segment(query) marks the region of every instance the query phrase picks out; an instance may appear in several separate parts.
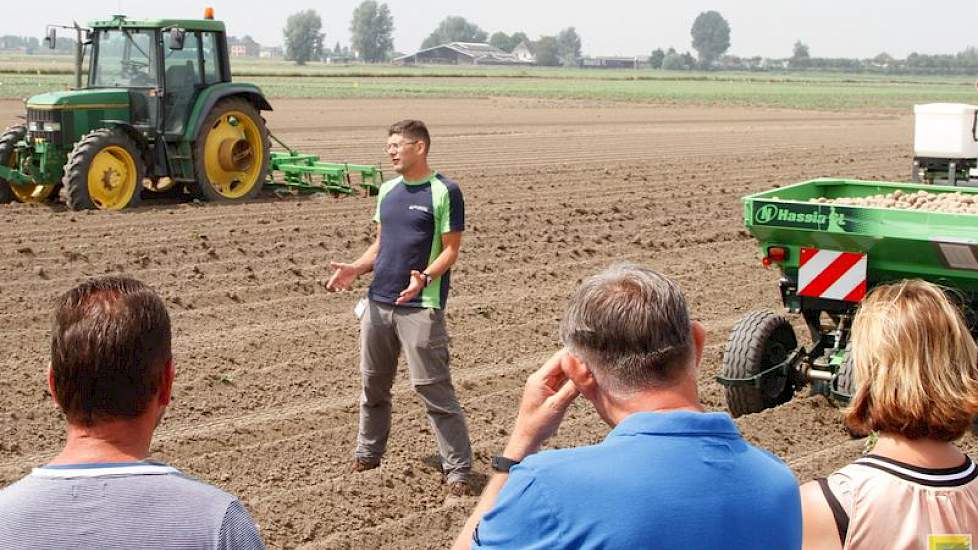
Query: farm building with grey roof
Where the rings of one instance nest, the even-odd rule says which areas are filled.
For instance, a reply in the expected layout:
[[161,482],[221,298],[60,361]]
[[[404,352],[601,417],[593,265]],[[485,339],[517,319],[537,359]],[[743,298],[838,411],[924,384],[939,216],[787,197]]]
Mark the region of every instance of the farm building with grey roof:
[[414,53],[396,58],[392,61],[402,64],[442,64],[505,65],[529,64],[514,55],[486,43],[452,42],[421,50]]

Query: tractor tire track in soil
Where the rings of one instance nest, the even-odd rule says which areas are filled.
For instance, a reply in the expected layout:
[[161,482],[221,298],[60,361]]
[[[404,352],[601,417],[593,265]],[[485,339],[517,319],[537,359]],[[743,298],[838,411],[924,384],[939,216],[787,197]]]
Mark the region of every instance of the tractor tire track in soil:
[[[395,387],[395,417],[389,452],[381,468],[355,476],[347,471],[355,439],[358,390],[357,325],[351,310],[368,280],[349,293],[327,293],[323,287],[329,261],[354,259],[371,242],[373,199],[281,196],[269,192],[252,202],[233,206],[145,201],[142,208],[124,212],[68,212],[61,206],[0,205],[0,373],[0,483],[8,484],[51,457],[63,442],[62,422],[44,388],[52,302],[58,294],[84,278],[107,273],[128,273],[154,286],[166,300],[174,322],[177,377],[174,403],[154,441],[153,456],[239,495],[254,514],[271,548],[424,548],[448,546],[476,498],[446,499],[430,427],[402,369]],[[278,100],[268,117],[270,128],[293,147],[334,161],[381,162],[386,125],[406,117],[426,119],[433,133],[432,165],[460,182],[465,192],[468,226],[448,312],[455,384],[468,416],[481,481],[488,472],[488,458],[505,444],[524,378],[557,348],[556,327],[565,299],[582,278],[616,261],[634,261],[657,267],[682,283],[695,316],[709,328],[708,347],[700,375],[702,401],[712,410],[724,409],[723,389],[714,381],[728,332],[740,316],[755,308],[780,309],[776,272],[761,267],[753,241],[742,227],[741,195],[820,176],[905,180],[909,162],[912,119],[905,113],[815,113],[767,109],[654,106],[513,99]],[[745,437],[784,458],[803,482],[843,464],[861,452],[863,441],[848,439],[832,404],[801,389],[793,402],[736,420]],[[574,404],[552,446],[597,443],[608,430],[584,402]],[[12,122],[22,109],[20,102],[0,102],[0,115]],[[978,445],[969,435],[964,446],[973,451]]]

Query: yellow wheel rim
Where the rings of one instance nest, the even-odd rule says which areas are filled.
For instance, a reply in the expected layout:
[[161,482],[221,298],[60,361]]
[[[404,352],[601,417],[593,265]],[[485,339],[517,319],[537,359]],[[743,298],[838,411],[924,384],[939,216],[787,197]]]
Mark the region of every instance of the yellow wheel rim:
[[258,182],[263,159],[263,149],[262,136],[256,123],[249,115],[239,111],[228,111],[216,120],[206,136],[204,146],[204,158],[205,170],[208,181],[215,191],[225,198],[234,199],[247,195]]
[[13,184],[9,184],[12,193],[20,203],[41,203],[48,199],[53,192],[55,186],[48,186],[28,184]]
[[[48,186],[29,184],[19,184],[9,183],[9,186],[16,200],[22,203],[40,203],[45,201],[54,192],[54,186]],[[11,168],[16,167],[15,152],[11,151],[9,161],[5,164]]]
[[95,155],[88,170],[87,184],[90,198],[97,208],[110,209],[116,210],[126,208],[137,189],[137,174],[135,161],[126,149],[115,144],[104,148]]
[[155,181],[143,179],[143,187],[153,192],[159,192],[159,193],[167,191],[173,188],[177,182],[170,177],[160,177]]

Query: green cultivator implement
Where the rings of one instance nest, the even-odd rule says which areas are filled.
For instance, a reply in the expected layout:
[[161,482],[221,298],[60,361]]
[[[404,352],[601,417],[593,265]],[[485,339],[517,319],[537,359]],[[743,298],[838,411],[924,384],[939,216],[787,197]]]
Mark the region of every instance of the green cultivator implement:
[[[41,94],[27,99],[26,123],[9,127],[0,137],[0,202],[42,202],[63,195],[70,209],[125,209],[156,193],[186,193],[205,201],[236,202],[254,198],[266,183],[306,191],[323,191],[338,195],[353,194],[354,179],[367,194],[375,193],[382,177],[378,167],[320,162],[318,157],[295,152],[271,153],[271,135],[260,112],[273,109],[259,88],[253,84],[232,82],[225,25],[207,16],[200,20],[131,20],[121,16],[90,23],[90,28],[72,27],[78,34],[76,90]],[[86,50],[90,50],[87,79],[82,79],[81,69]],[[46,39],[53,48],[57,37],[52,27]]]
[[378,166],[322,162],[319,156],[296,152],[282,144],[286,148],[285,152],[273,151],[271,154],[269,179],[265,186],[272,188],[282,188],[302,192],[325,192],[335,195],[353,195],[357,193],[355,186],[359,186],[364,195],[377,195],[383,180],[382,172]]
[[737,322],[728,340],[718,381],[725,386],[728,406],[733,416],[757,412],[789,401],[796,390],[810,383],[813,392],[827,394],[845,403],[855,390],[849,353],[849,330],[861,298],[876,285],[908,278],[921,278],[952,289],[974,330],[977,325],[971,312],[978,309],[978,188],[847,180],[823,178],[744,197],[744,225],[759,242],[763,264],[781,269],[780,290],[787,311],[801,314],[810,333],[811,345],[801,345],[786,317],[769,311],[754,311]]

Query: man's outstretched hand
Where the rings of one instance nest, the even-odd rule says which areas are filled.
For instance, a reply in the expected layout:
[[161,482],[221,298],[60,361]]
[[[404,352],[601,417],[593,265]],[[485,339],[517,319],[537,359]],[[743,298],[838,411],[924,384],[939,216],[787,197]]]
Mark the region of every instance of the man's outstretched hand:
[[400,292],[399,296],[395,302],[397,305],[401,305],[413,299],[426,285],[426,276],[421,272],[413,269],[410,274],[410,281],[406,289]]
[[360,270],[353,264],[334,262],[331,261],[329,266],[335,270],[326,285],[327,290],[331,291],[348,290],[351,288],[353,282],[357,279],[360,274]]
[[567,378],[563,364],[571,360],[566,350],[561,350],[556,353],[538,370],[528,377],[513,432],[503,456],[515,460],[521,460],[526,456],[537,451],[546,440],[555,434],[567,410],[579,393],[574,384]]

